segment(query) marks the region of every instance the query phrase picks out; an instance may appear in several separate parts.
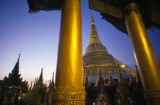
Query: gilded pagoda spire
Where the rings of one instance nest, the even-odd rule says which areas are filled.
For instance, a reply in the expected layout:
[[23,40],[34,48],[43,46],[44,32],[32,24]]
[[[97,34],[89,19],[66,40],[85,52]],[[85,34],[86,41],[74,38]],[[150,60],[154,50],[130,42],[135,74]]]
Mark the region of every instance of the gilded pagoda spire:
[[[93,17],[91,17],[91,21],[90,36],[90,41],[87,48],[86,48],[84,57],[86,57],[95,54],[93,55],[98,54],[102,54],[102,56],[107,55],[108,55],[107,49],[105,47],[100,41],[99,38],[96,27],[94,23],[94,21]],[[102,60],[101,58],[100,62]],[[87,61],[86,64],[87,66]]]
[[[97,71],[97,67],[100,67],[101,69],[102,75],[109,75],[109,71],[112,70],[112,73],[115,73],[118,69],[117,65],[119,64],[121,65],[122,63],[120,62],[110,54],[108,52],[106,48],[101,42],[98,35],[96,27],[94,22],[95,22],[93,17],[91,17],[91,21],[90,36],[90,41],[86,49],[85,48],[85,53],[83,57],[84,74],[90,76],[97,76],[97,73],[94,71]],[[126,73],[129,74],[128,70],[129,71],[132,71],[133,76],[135,76],[135,72],[131,69],[126,66],[123,67],[123,68]]]
[[90,37],[90,43],[88,44],[101,44],[101,43],[99,39],[96,27],[94,23],[94,20],[92,15],[91,20],[91,24]]

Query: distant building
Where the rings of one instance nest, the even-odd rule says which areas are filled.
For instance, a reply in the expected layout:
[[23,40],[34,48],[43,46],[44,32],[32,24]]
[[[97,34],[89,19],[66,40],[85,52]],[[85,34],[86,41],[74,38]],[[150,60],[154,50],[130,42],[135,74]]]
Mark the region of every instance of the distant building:
[[44,84],[43,75],[43,68],[41,69],[41,73],[38,79],[37,77],[34,82],[34,84],[32,87],[32,83],[29,89],[28,93],[25,98],[25,102],[29,105],[53,105],[53,101],[54,85],[54,73],[52,79],[52,81],[51,79],[48,87]]
[[28,103],[28,105],[44,105],[46,102],[46,98],[47,88],[45,84],[44,85],[43,74],[43,69],[42,67],[41,72],[39,78],[37,78],[35,79],[33,87],[31,86],[33,85],[30,86],[29,91],[26,97],[25,98],[26,103]]
[[22,81],[21,74],[19,74],[19,65],[20,55],[19,55],[18,59],[11,73],[10,72],[7,78],[5,75],[4,80],[1,80],[0,83],[0,104],[22,104],[22,99],[24,95],[28,92],[28,82],[26,81]]

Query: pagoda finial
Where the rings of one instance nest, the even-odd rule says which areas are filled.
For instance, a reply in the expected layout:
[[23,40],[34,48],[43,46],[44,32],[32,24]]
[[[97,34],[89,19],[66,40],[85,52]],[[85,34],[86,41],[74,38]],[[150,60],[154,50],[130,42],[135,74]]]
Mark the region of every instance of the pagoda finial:
[[91,23],[94,24],[94,19],[92,15],[91,16]]
[[94,20],[92,15],[91,19],[91,23],[90,36],[90,40],[89,45],[95,45],[100,44],[98,45],[103,46],[100,41],[99,38],[96,27],[94,23]]

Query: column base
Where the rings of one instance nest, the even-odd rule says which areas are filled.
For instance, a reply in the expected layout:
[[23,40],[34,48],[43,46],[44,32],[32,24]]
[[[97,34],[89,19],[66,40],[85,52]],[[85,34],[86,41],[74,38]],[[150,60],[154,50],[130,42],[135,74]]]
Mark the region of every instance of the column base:
[[69,88],[60,87],[56,87],[54,88],[53,99],[53,104],[56,105],[85,105],[86,96],[85,89],[86,88],[77,88],[73,87]]
[[145,90],[144,92],[145,98],[147,103],[151,105],[151,104],[156,105],[160,105],[160,90]]

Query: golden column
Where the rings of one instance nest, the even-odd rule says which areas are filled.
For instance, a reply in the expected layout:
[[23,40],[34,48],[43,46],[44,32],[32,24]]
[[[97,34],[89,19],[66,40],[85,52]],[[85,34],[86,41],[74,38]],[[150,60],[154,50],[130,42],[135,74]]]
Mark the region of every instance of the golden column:
[[140,76],[145,93],[145,94],[147,101],[153,102],[152,105],[159,105],[158,101],[160,96],[160,69],[159,64],[154,53],[153,49],[146,31],[145,27],[141,18],[140,11],[139,13],[138,6],[134,3],[130,3],[132,4],[127,5],[125,13],[125,22],[127,29],[129,37],[130,38],[134,53],[136,61],[137,62],[140,75]]
[[81,0],[63,0],[62,9],[61,21],[60,34],[59,46],[58,57],[57,67],[56,78],[55,88],[53,97],[54,103],[52,104],[61,105],[72,105],[70,104],[79,105],[85,105],[85,89],[83,85],[83,78],[82,59],[82,38],[81,19]]

